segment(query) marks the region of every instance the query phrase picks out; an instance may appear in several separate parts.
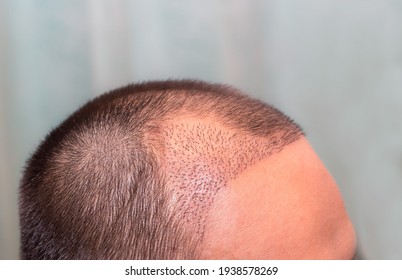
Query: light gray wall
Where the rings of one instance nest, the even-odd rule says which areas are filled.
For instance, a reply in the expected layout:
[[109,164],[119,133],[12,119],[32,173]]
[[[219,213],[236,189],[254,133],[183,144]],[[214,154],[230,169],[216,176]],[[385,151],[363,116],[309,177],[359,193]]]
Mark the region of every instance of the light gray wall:
[[283,0],[261,1],[234,0],[220,1],[213,0],[83,1],[79,0],[47,1],[4,0],[0,4],[0,56],[2,60],[0,92],[0,258],[16,258],[18,245],[17,220],[17,188],[23,164],[45,134],[71,112],[90,98],[107,90],[132,82],[153,79],[180,78],[193,78],[232,84],[278,107],[293,117],[304,127],[311,142],[338,182],[349,212],[357,229],[360,256],[370,259],[402,259],[402,124],[402,1],[328,0]]

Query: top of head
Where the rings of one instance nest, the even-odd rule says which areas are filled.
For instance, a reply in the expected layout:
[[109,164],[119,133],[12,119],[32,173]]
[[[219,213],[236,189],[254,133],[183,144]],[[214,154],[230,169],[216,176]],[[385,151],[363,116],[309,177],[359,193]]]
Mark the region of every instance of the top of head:
[[302,137],[302,131],[294,122],[273,107],[247,97],[232,88],[195,81],[167,81],[132,85],[112,91],[93,100],[80,109],[49,134],[29,161],[21,185],[20,211],[22,231],[22,258],[95,259],[174,259],[209,257],[202,251],[208,224],[213,222],[211,211],[215,205],[215,200],[242,172]]

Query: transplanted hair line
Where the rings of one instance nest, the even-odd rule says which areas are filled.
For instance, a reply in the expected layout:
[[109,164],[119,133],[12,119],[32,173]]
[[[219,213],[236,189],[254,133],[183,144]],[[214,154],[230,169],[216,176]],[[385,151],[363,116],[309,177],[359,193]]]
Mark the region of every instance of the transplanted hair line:
[[217,194],[227,187],[227,182],[254,163],[279,151],[299,138],[303,133],[299,126],[275,108],[244,95],[237,90],[227,86],[196,81],[183,80],[141,83],[117,89],[94,99],[74,113],[46,137],[27,164],[20,189],[21,258],[30,259],[200,259],[204,233],[208,223],[209,210]]

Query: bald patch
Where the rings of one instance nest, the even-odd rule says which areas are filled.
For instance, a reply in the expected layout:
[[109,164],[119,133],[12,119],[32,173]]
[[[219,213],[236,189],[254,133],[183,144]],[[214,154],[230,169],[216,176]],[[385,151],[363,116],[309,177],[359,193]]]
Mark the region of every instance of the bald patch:
[[240,173],[257,162],[269,156],[282,150],[285,146],[299,138],[301,134],[282,131],[277,131],[268,137],[256,137],[241,131],[230,129],[222,125],[218,122],[194,120],[190,119],[171,123],[165,126],[163,133],[165,145],[164,156],[164,162],[168,188],[172,191],[172,204],[181,214],[182,218],[195,232],[199,239],[203,238],[209,210],[215,198],[219,191],[228,187],[228,181],[232,180]]

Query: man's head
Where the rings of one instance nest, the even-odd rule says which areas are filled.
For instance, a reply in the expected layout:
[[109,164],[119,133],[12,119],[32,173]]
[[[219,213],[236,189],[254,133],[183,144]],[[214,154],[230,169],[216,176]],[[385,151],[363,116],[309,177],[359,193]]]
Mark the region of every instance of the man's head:
[[131,85],[111,92],[97,98],[85,105],[49,134],[29,161],[21,184],[20,215],[23,258],[70,259],[159,259],[238,258],[256,259],[281,258],[348,258],[354,254],[354,232],[346,213],[336,185],[307,142],[299,126],[275,108],[243,95],[236,90],[225,86],[191,81],[168,81]]

